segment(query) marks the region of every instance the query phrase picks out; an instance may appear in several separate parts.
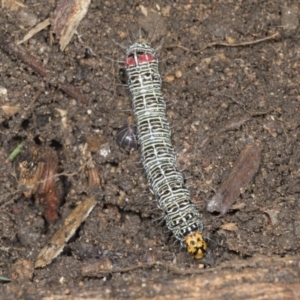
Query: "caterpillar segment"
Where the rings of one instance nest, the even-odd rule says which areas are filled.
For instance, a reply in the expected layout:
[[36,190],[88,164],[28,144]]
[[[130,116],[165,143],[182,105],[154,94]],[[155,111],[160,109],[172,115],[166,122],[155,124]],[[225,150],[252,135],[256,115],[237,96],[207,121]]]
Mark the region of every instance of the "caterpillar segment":
[[176,156],[171,141],[171,135],[169,123],[166,116],[166,105],[161,90],[161,78],[158,69],[158,60],[156,56],[156,51],[148,44],[144,42],[137,42],[126,49],[126,55],[125,66],[128,77],[128,84],[132,100],[132,104],[137,130],[137,135],[141,150],[141,160],[147,176],[148,182],[157,200],[158,205],[163,212],[166,225],[173,234],[176,239],[186,248],[188,253],[192,254],[194,258],[198,259],[202,258],[207,246],[201,234],[203,227],[198,210],[197,210],[190,197],[190,192],[185,185],[183,176],[177,167],[176,162]]

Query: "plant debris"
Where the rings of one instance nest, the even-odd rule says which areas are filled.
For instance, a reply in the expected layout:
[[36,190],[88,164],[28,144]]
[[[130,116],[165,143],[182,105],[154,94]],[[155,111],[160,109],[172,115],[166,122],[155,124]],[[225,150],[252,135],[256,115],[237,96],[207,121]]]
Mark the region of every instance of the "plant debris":
[[60,202],[60,197],[55,176],[57,174],[58,164],[58,160],[56,152],[51,148],[47,146],[30,145],[28,156],[30,158],[23,161],[19,164],[20,170],[20,174],[19,187],[27,199],[34,195],[38,202],[44,203],[45,206],[44,211],[45,218],[50,222],[55,221],[58,217],[58,209]]
[[71,97],[82,103],[86,105],[88,104],[88,100],[75,88],[71,85],[66,82],[62,83],[58,82],[57,78],[60,77],[55,72],[51,72],[42,65],[35,57],[28,53],[25,49],[13,42],[5,36],[4,32],[0,30],[0,49],[11,57],[11,56],[21,60],[21,61],[29,66],[38,74],[44,77],[50,84],[55,86],[59,88]]
[[89,0],[60,0],[57,4],[55,11],[51,14],[50,21],[52,28],[52,30],[56,35],[59,39],[60,46],[60,50],[63,51],[69,43],[77,28],[80,22],[86,14],[91,1]]
[[53,259],[57,257],[62,251],[64,246],[73,235],[77,229],[81,224],[88,216],[96,204],[98,202],[92,197],[90,197],[81,202],[70,214],[66,219],[63,224],[61,228],[56,232],[44,248],[40,252],[37,257],[35,263],[35,268],[43,267],[51,263]]
[[228,177],[225,179],[220,188],[213,198],[209,202],[206,209],[210,212],[216,211],[224,214],[227,212],[238,197],[242,188],[245,188],[249,183],[258,170],[259,165],[261,160],[260,156],[262,148],[261,144],[257,142],[249,144],[243,149],[239,157],[235,163]]

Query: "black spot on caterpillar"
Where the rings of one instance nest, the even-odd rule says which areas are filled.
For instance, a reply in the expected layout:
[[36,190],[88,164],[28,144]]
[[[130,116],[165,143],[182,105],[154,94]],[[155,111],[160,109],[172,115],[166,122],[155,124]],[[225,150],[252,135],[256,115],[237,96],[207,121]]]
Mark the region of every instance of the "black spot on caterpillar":
[[165,113],[166,105],[161,92],[161,79],[158,69],[158,61],[156,56],[156,52],[149,44],[142,42],[137,42],[126,49],[126,55],[125,66],[128,78],[128,83],[132,98],[132,105],[137,128],[137,135],[141,150],[142,163],[147,175],[147,179],[158,202],[159,207],[162,209],[167,227],[180,242],[196,259],[202,258],[207,246],[201,234],[203,228],[198,211],[191,200],[189,191],[185,185],[183,176],[176,166],[176,161],[175,152],[171,143],[171,136],[169,124]]

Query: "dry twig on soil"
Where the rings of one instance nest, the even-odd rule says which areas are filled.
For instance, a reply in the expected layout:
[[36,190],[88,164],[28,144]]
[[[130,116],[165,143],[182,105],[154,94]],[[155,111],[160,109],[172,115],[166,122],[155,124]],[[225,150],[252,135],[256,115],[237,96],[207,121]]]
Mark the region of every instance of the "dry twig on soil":
[[48,241],[47,245],[41,250],[36,259],[35,264],[35,268],[43,267],[51,263],[53,259],[57,257],[62,251],[65,245],[75,232],[81,224],[88,216],[94,207],[98,202],[92,197],[90,197],[81,202],[70,214],[66,219],[60,229],[56,231],[52,238]]
[[25,49],[13,42],[6,38],[3,32],[4,31],[0,31],[0,49],[7,54],[16,58],[20,60],[26,64],[30,67],[37,73],[45,78],[47,82],[56,87],[62,90],[71,97],[82,103],[86,105],[88,104],[88,99],[81,94],[76,88],[67,83],[59,83],[57,79],[59,76],[53,72],[44,67],[35,57],[28,53]]
[[170,45],[166,46],[166,48],[176,48],[176,47],[189,52],[196,54],[201,52],[207,48],[213,47],[214,46],[233,47],[239,47],[252,45],[271,40],[279,39],[280,38],[280,34],[281,33],[277,32],[272,35],[267,37],[251,41],[244,42],[238,43],[234,43],[230,44],[230,43],[217,42],[213,42],[208,44],[200,49],[196,50],[192,50],[188,48],[181,45],[182,44]]

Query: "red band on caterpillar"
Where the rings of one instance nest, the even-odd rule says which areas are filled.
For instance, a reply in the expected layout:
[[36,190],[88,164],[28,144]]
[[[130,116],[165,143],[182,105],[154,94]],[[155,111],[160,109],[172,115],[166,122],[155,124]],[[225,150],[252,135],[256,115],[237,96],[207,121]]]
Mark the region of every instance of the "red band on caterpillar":
[[151,62],[155,61],[155,57],[152,54],[148,53],[143,53],[139,54],[139,53],[135,56],[130,56],[126,58],[125,63],[125,68],[135,66],[139,64],[142,64],[147,62]]

